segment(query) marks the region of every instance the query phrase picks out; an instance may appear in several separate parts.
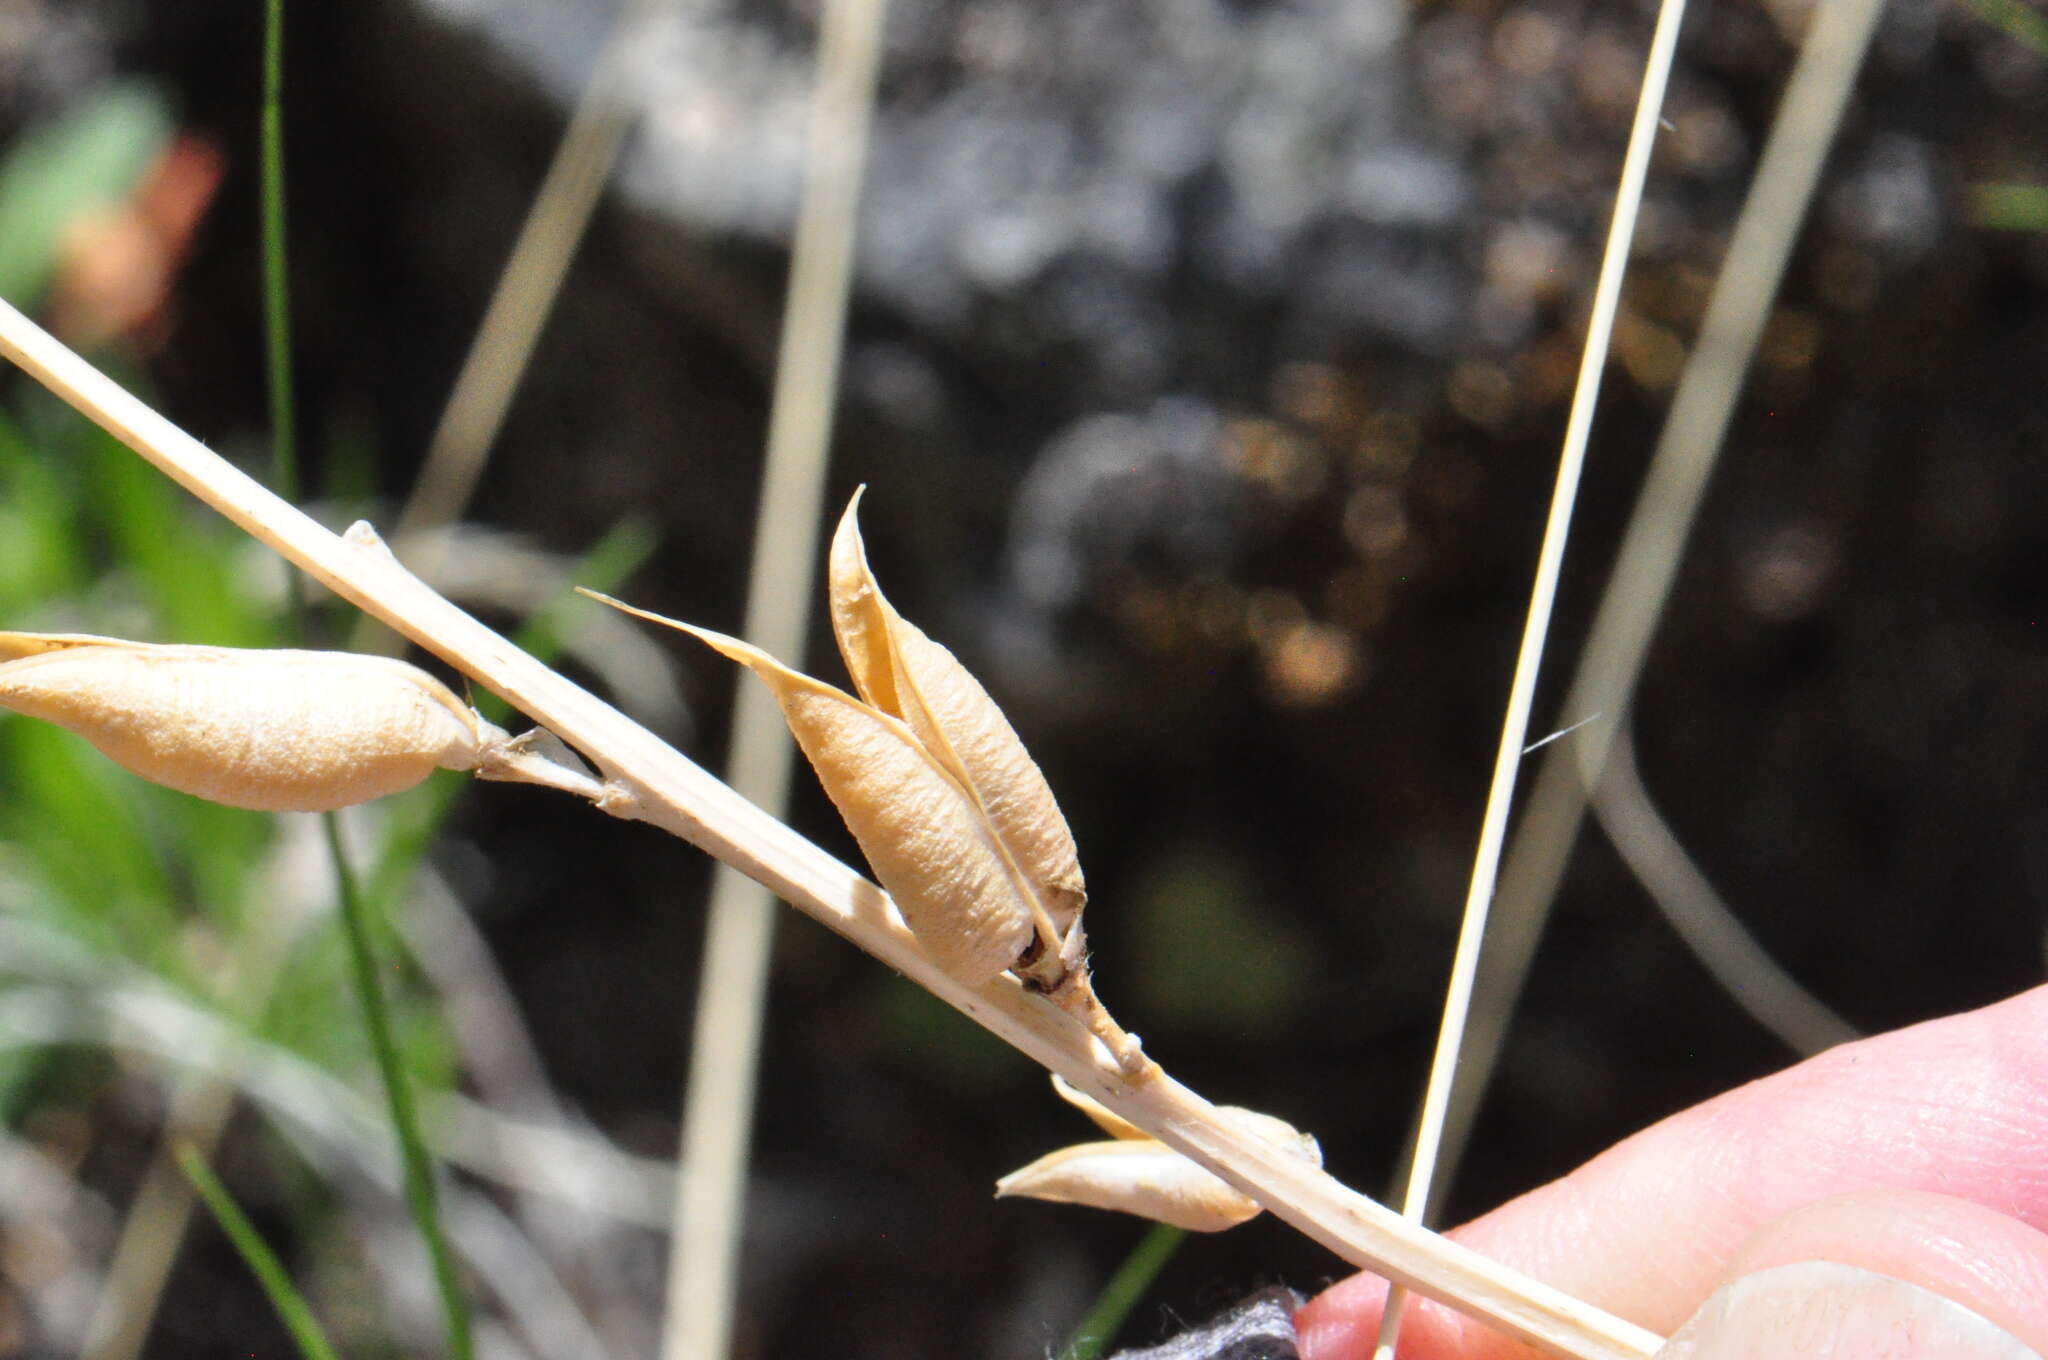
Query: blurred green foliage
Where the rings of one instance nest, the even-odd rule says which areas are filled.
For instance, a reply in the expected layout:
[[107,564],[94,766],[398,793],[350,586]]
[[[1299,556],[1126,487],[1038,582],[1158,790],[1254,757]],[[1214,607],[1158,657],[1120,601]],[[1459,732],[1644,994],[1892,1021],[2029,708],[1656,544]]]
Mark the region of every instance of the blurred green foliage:
[[171,137],[172,123],[163,98],[148,86],[137,83],[120,83],[106,87],[20,138],[0,164],[0,296],[26,309],[41,298],[54,278],[65,232],[82,217],[124,199]]
[[2002,29],[2009,37],[2043,55],[2048,55],[2048,15],[2021,0],[1967,0],[1968,6],[1979,18]]
[[1134,978],[1142,1011],[1193,1034],[1254,1034],[1283,1028],[1305,999],[1304,992],[1314,974],[1312,946],[1285,922],[1258,913],[1259,889],[1249,867],[1231,857],[1198,847],[1185,847],[1145,871],[1129,906],[1135,939],[1143,942]]
[[1973,187],[1971,193],[1971,218],[1977,225],[1994,229],[2037,232],[2048,231],[2048,185],[2004,184],[1980,184]]
[[[330,934],[312,932],[286,964],[266,1015],[246,1015],[245,998],[222,989],[254,935],[277,925],[268,881],[280,823],[274,817],[220,806],[145,783],[113,765],[76,736],[41,722],[0,715],[0,839],[13,907],[100,961],[94,973],[111,981],[143,971],[198,1005],[336,1071],[353,1071],[361,1059],[361,1040]],[[279,635],[277,591],[265,588],[247,540],[105,434],[30,393],[31,418],[0,422],[0,617],[16,628],[248,646],[275,645]],[[443,1088],[452,1080],[454,1050],[417,988],[399,1027],[410,1064],[423,1082]],[[12,1110],[42,1065],[29,1062],[0,1072],[0,1099]],[[15,979],[32,978],[33,965],[16,961]]]

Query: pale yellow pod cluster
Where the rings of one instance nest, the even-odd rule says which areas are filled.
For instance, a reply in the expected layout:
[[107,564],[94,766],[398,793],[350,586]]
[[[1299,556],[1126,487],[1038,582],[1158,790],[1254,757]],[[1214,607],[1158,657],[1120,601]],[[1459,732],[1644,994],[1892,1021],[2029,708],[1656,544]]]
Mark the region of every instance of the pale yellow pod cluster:
[[88,635],[0,633],[0,706],[62,726],[80,735],[114,761],[145,779],[219,803],[263,811],[326,811],[411,788],[436,768],[467,770],[477,766],[486,731],[479,717],[431,675],[396,659],[345,653],[152,644]]
[[1033,919],[1011,882],[1001,852],[989,836],[973,802],[927,752],[907,726],[831,686],[801,674],[739,639],[680,623],[673,623],[751,670],[772,689],[797,742],[911,930],[948,975],[977,985],[1003,973],[1022,957],[1035,936]]
[[[975,986],[1028,962],[1033,982],[1049,989],[1078,974],[1079,915],[1086,896],[1074,842],[1046,781],[991,698],[953,656],[895,613],[873,581],[855,522],[858,492],[835,534],[827,572],[832,625],[860,697],[804,675],[745,642],[607,600],[635,615],[690,633],[749,669],[771,688],[800,747],[914,934],[948,975]],[[1134,1043],[1123,1038],[1119,1058],[1136,1053]]]
[[[1054,1076],[1055,1090],[1112,1135],[1114,1140],[1078,1144],[1051,1153],[997,1181],[997,1197],[1024,1197],[1124,1212],[1192,1231],[1216,1232],[1244,1223],[1261,1212],[1260,1204]],[[1315,1139],[1272,1116],[1236,1107],[1218,1107],[1218,1113],[1247,1132],[1312,1165],[1321,1166],[1321,1151]]]
[[909,725],[925,747],[979,803],[996,838],[1010,853],[1061,937],[1073,926],[1087,896],[1074,839],[1046,779],[997,705],[952,653],[899,615],[884,597],[867,562],[856,519],[861,493],[856,491],[836,530],[828,559],[828,594],[835,637],[862,700]]

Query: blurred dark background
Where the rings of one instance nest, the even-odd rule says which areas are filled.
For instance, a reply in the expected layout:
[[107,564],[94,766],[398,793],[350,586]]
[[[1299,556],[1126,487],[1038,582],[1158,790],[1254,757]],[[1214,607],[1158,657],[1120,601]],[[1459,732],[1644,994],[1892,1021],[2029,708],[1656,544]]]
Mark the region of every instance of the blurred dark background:
[[[1080,839],[1100,990],[1169,1070],[1214,1099],[1272,1111],[1319,1135],[1336,1174],[1387,1192],[1423,1078],[1651,9],[1625,0],[894,0],[828,503],[864,482],[868,550],[898,606],[977,669],[1043,764]],[[1884,1029],[2001,998],[2041,978],[2047,865],[2048,221],[1987,226],[1971,212],[1980,184],[2048,181],[2048,58],[1968,5],[1891,5],[1816,200],[1644,679],[1635,726],[1646,782],[1721,893],[1787,968],[1859,1027]],[[722,629],[738,627],[817,13],[812,3],[687,4],[635,56],[641,119],[524,382],[469,518],[573,554],[629,515],[651,518],[659,548],[624,593],[641,605]],[[1095,1212],[989,1201],[994,1177],[1086,1131],[1033,1068],[794,912],[779,931],[738,1342],[746,1357],[1037,1356],[1058,1340],[1143,1228]],[[287,101],[297,373],[311,488],[401,498],[613,7],[593,0],[369,0],[292,7]],[[672,1155],[709,863],[683,845],[528,791],[475,788],[439,858],[498,952],[561,1096],[630,1149]],[[1596,830],[1580,844],[1447,1220],[1547,1180],[1648,1121],[1791,1061],[1691,960]],[[162,300],[128,331],[162,409],[208,443],[253,457],[264,425],[254,165],[258,5],[22,2],[0,8],[0,118],[19,131],[118,79],[147,80],[220,175]],[[1581,635],[1809,10],[1799,0],[1702,0],[1687,22],[1566,575],[1557,657]],[[1287,1228],[1265,1221],[1184,1247],[1129,1341],[1275,1281],[1311,1290],[1347,1271]],[[204,1241],[188,1252],[151,1355],[221,1354],[269,1325],[238,1262]],[[678,642],[689,754],[718,768],[733,671]],[[856,853],[806,776],[792,820],[840,854]],[[661,1260],[651,1233],[633,1258],[652,1310]],[[1566,724],[1553,684],[1536,710],[1540,732]],[[822,631],[810,665],[840,678]]]

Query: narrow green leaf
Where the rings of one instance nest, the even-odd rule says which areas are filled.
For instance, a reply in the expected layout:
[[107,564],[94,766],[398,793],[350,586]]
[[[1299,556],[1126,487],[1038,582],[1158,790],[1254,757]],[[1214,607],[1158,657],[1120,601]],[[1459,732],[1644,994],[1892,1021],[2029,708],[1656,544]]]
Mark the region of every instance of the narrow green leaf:
[[2002,29],[2011,38],[2043,55],[2048,55],[2048,16],[2020,0],[1966,0],[1967,5],[1982,20]]
[[[336,816],[331,811],[321,817],[340,901],[340,916],[347,941],[352,976],[394,1124],[404,1172],[405,1197],[432,1265],[453,1360],[471,1360],[474,1340],[469,1307],[439,1215],[435,1165],[419,1129],[410,1076],[404,1066],[378,975],[370,905],[347,861]],[[298,500],[301,490],[295,435],[286,236],[286,189],[283,140],[284,0],[265,0],[263,33],[260,180],[260,204],[267,368],[272,430],[272,485],[286,500]],[[295,570],[288,575],[287,638],[296,644],[303,637],[305,609],[302,577]]]
[[1097,1360],[1125,1324],[1137,1304],[1150,1289],[1187,1234],[1183,1229],[1155,1223],[1109,1280],[1059,1353],[1059,1360]]
[[1970,218],[1978,226],[2000,230],[2040,232],[2048,230],[2048,185],[2008,184],[1980,184],[1972,187],[1970,198]]
[[174,1151],[181,1169],[267,1295],[281,1322],[291,1335],[304,1360],[340,1360],[305,1300],[291,1281],[282,1264],[194,1147],[182,1144]]

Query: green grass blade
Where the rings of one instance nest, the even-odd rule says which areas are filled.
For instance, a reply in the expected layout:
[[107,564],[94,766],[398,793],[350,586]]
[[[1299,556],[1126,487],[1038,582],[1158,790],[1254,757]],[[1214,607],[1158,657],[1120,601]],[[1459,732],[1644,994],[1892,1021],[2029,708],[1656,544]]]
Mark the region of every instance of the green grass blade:
[[473,1350],[469,1311],[451,1251],[441,1227],[434,1166],[420,1130],[410,1082],[399,1053],[390,1015],[382,995],[367,903],[347,865],[336,817],[326,814],[323,824],[341,892],[340,915],[348,947],[352,974],[400,1146],[406,1201],[424,1240],[439,1291],[451,1355],[457,1360],[470,1360]]
[[272,424],[272,487],[287,500],[299,500],[299,476],[294,433],[296,429],[290,363],[290,342],[282,108],[283,62],[283,0],[265,0],[262,95],[260,118],[260,222],[265,316],[267,375]]
[[340,1360],[316,1319],[306,1301],[293,1284],[283,1266],[198,1152],[187,1144],[176,1148],[176,1158],[189,1181],[266,1293],[279,1318],[292,1337],[305,1360]]
[[2048,231],[2048,185],[2008,184],[1979,184],[1971,188],[1969,218],[1976,226],[1999,230],[2038,232]]
[[1115,1272],[1060,1351],[1058,1360],[1094,1360],[1103,1353],[1186,1237],[1185,1230],[1162,1224],[1154,1224]]
[[[471,1360],[473,1341],[469,1308],[440,1220],[433,1162],[419,1130],[413,1095],[378,978],[368,905],[345,858],[337,817],[331,811],[321,817],[335,877],[353,979],[392,1116],[404,1171],[405,1197],[432,1263],[453,1360]],[[272,432],[272,484],[286,500],[299,500],[300,480],[296,449],[289,318],[282,105],[283,73],[283,0],[265,0],[260,165],[260,200],[267,366]],[[304,637],[304,601],[301,577],[295,570],[288,575],[288,637]]]
[[2048,56],[2048,17],[2020,0],[1966,0],[1968,7],[1982,20],[2002,29],[2007,35],[2038,53]]
[[[658,536],[652,523],[632,516],[617,523],[570,567],[569,578],[580,585],[606,594],[612,592],[643,566],[658,544]],[[527,619],[511,638],[522,650],[551,663],[560,650],[570,611],[589,608],[590,602],[567,590]],[[512,710],[493,695],[479,697],[480,708],[491,721],[503,722]]]
[[[266,371],[272,430],[271,486],[282,498],[295,503],[302,499],[296,443],[295,401],[292,383],[282,106],[283,70],[283,0],[265,0],[259,163],[260,176],[259,205],[265,324]],[[299,571],[286,569],[286,634],[294,644],[304,636],[305,604],[303,579]]]

